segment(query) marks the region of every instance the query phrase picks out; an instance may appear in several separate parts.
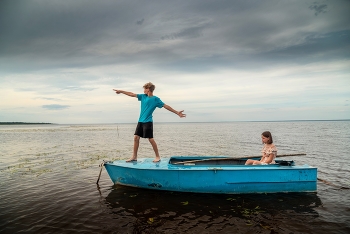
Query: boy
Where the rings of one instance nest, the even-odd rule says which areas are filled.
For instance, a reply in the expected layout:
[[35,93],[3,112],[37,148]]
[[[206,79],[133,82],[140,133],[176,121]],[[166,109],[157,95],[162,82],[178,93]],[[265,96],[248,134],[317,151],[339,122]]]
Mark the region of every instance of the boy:
[[156,107],[161,108],[163,107],[168,110],[176,114],[181,118],[186,117],[186,114],[182,114],[184,110],[178,112],[168,105],[163,103],[158,97],[153,95],[153,92],[156,86],[150,82],[143,86],[144,90],[144,94],[137,94],[130,92],[121,90],[117,90],[113,89],[117,94],[123,93],[124,94],[131,97],[136,97],[141,103],[141,109],[139,118],[138,122],[134,136],[134,142],[133,153],[132,157],[125,162],[132,162],[137,161],[137,155],[139,144],[140,137],[144,138],[148,138],[151,144],[156,156],[154,162],[159,162],[160,158],[158,150],[157,145],[153,137],[153,122],[152,115]]

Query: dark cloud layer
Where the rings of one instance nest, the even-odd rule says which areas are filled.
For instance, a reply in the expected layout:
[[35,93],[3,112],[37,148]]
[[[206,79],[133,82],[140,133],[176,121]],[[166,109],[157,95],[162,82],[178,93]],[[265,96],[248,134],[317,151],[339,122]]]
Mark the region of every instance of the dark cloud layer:
[[264,63],[279,63],[302,60],[308,62],[317,60],[348,59],[349,49],[350,18],[348,13],[350,9],[350,2],[341,0],[316,2],[312,1],[206,1],[163,1],[159,0],[141,1],[53,1],[31,0],[24,1],[4,0],[0,2],[0,70],[4,72],[23,72],[31,70],[62,68],[87,67],[110,64],[149,63],[157,67],[171,67],[185,70],[190,66],[208,68],[215,66],[240,66],[244,67],[261,62],[262,58]]

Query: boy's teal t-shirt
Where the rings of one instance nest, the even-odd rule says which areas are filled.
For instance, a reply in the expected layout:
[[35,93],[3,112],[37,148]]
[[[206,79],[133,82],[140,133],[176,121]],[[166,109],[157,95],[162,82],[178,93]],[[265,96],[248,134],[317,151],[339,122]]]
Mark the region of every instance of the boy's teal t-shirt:
[[137,94],[137,97],[140,102],[141,100],[141,107],[140,116],[138,122],[146,123],[147,122],[153,122],[152,115],[156,107],[161,108],[165,105],[164,104],[161,100],[161,99],[156,96],[152,96],[150,97],[146,94]]

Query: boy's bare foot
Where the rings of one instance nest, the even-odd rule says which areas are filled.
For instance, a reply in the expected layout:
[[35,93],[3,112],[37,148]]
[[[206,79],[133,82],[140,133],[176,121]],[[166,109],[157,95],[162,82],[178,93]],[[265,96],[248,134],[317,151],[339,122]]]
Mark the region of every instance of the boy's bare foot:
[[156,162],[154,163],[159,162],[162,160],[158,157],[156,157],[154,161],[153,159],[153,162]]
[[127,162],[136,162],[138,160],[135,158],[131,158],[127,160],[125,161]]

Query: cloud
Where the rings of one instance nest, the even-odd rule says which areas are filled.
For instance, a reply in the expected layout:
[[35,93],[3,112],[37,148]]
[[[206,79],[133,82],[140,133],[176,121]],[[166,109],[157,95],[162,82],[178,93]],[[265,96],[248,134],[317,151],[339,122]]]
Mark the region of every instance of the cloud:
[[[203,67],[207,64],[220,64],[226,66],[233,64],[245,64],[254,63],[256,59],[268,53],[296,48],[312,44],[315,37],[329,36],[333,33],[349,31],[345,14],[339,14],[341,6],[333,3],[331,11],[316,20],[306,10],[312,10],[318,13],[324,12],[327,8],[321,4],[310,2],[310,8],[300,4],[285,2],[266,1],[253,3],[244,1],[231,2],[223,1],[220,5],[215,1],[180,1],[181,4],[158,1],[152,1],[148,4],[139,7],[124,1],[102,1],[97,4],[93,1],[85,1],[82,9],[80,0],[73,3],[64,3],[57,1],[30,1],[19,4],[11,4],[5,0],[7,4],[3,4],[1,14],[3,19],[0,23],[2,34],[0,41],[0,69],[4,72],[23,72],[40,69],[54,69],[62,67],[81,68],[110,64],[151,63],[160,67],[164,64],[181,64],[178,62],[187,60],[187,64],[193,63]],[[299,55],[291,53],[288,57],[296,60]],[[135,15],[143,15],[142,19],[135,20]]]
[[62,90],[75,91],[82,91],[86,92],[87,91],[91,91],[95,89],[95,88],[78,87],[76,87],[78,86],[67,86],[63,88],[62,89]]
[[315,11],[315,16],[316,16],[321,13],[325,13],[327,12],[326,8],[327,10],[327,5],[325,4],[319,4],[316,2],[315,2],[308,8]]
[[184,38],[197,38],[202,36],[202,31],[208,26],[206,25],[202,25],[200,26],[185,28],[178,32],[167,35],[161,37],[162,40],[172,40]]
[[38,97],[34,99],[39,99],[53,101],[62,101],[62,99],[55,98],[45,97]]
[[69,108],[71,106],[66,105],[52,104],[48,105],[43,105],[42,108],[50,110],[61,110]]
[[[311,110],[315,106],[324,112],[324,116],[338,116],[337,108],[350,93],[349,73],[350,49],[349,1],[277,1],[273,0],[259,1],[249,1],[179,0],[175,1],[149,0],[146,5],[142,2],[102,0],[98,2],[90,0],[63,1],[55,0],[50,1],[38,0],[16,1],[2,0],[0,4],[0,103],[1,115],[9,121],[27,116],[36,121],[43,108],[49,110],[64,110],[64,116],[57,111],[45,111],[46,116],[40,115],[44,122],[94,121],[101,122],[129,121],[138,115],[138,101],[116,95],[111,88],[116,88],[141,93],[144,82],[153,81],[157,87],[156,92],[166,103],[190,112],[186,120],[195,121],[197,117],[204,121],[236,119],[287,118],[290,110],[301,107],[300,116],[316,115]],[[350,110],[345,107],[342,115],[350,114]],[[165,122],[170,113],[162,112]],[[115,115],[118,110],[123,110],[123,114]],[[279,110],[270,115],[266,111]],[[207,114],[214,110],[216,114]]]
[[142,25],[144,21],[144,19],[139,20],[137,21],[137,25]]

